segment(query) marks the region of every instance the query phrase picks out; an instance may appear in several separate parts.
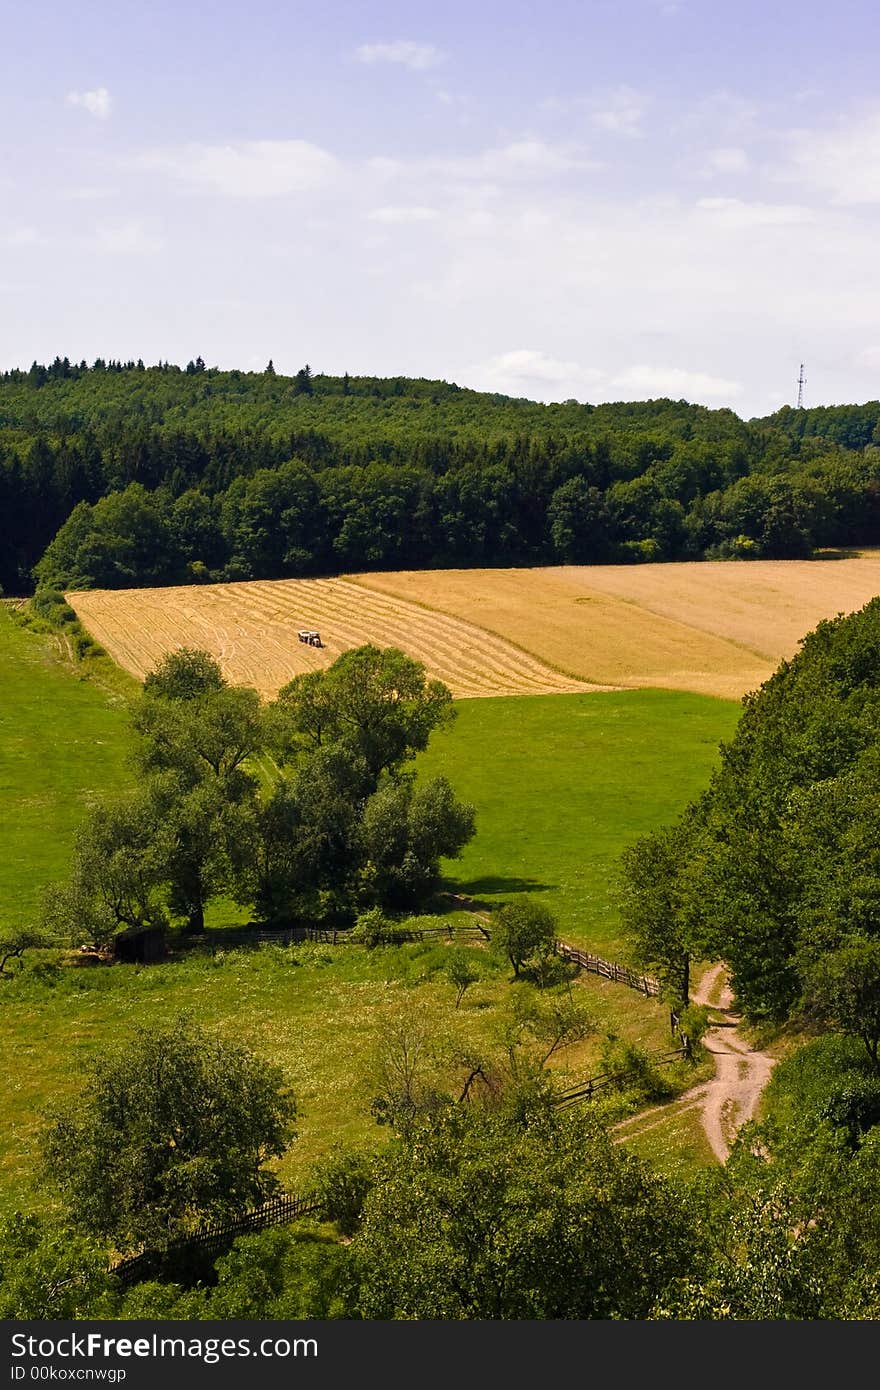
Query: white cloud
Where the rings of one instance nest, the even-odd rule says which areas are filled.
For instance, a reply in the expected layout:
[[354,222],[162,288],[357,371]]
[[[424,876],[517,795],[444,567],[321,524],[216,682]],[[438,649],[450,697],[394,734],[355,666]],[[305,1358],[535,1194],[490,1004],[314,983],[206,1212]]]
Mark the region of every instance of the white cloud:
[[724,146],[709,151],[703,172],[709,175],[722,174],[743,174],[749,171],[750,167],[749,157],[744,149],[738,146]]
[[406,224],[421,223],[434,220],[438,215],[436,209],[425,206],[385,206],[373,209],[367,214],[368,220],[381,223],[392,224]]
[[41,233],[31,226],[17,226],[13,227],[0,228],[0,245],[10,248],[22,248],[41,245],[45,244],[47,239]]
[[357,58],[364,64],[386,63],[399,64],[417,72],[435,67],[442,62],[444,54],[434,44],[405,40],[397,40],[392,42],[382,42],[361,45],[357,50]]
[[426,177],[432,179],[438,176],[466,181],[481,181],[485,183],[521,182],[552,177],[579,171],[584,172],[594,171],[603,167],[599,162],[586,158],[577,147],[570,145],[551,145],[541,140],[529,138],[513,142],[505,146],[488,149],[476,154],[449,158],[431,158],[421,161],[406,162],[389,160],[372,160],[369,165],[376,173],[386,176]]
[[880,345],[873,345],[864,348],[856,355],[855,362],[856,367],[865,368],[873,371],[880,370]]
[[477,388],[506,395],[549,401],[588,400],[604,378],[604,372],[583,366],[575,361],[558,359],[541,351],[530,349],[516,349],[495,356],[473,366],[467,374],[468,383]]
[[558,359],[539,350],[519,349],[500,354],[474,367],[468,377],[469,382],[483,389],[548,401],[575,400],[596,402],[609,400],[658,398],[687,399],[697,403],[731,404],[742,393],[741,383],[707,373],[679,368],[638,364],[614,373],[586,366],[572,360]]
[[641,364],[626,369],[611,377],[610,386],[628,394],[630,398],[659,398],[686,399],[696,403],[728,403],[742,393],[742,383],[701,372],[672,367],[664,367]]
[[162,250],[165,244],[164,239],[151,231],[139,220],[132,219],[121,222],[99,224],[86,244],[92,249],[115,255],[152,255]]
[[110,116],[112,107],[112,97],[107,88],[102,87],[82,92],[74,91],[68,92],[66,100],[69,105],[83,108],[98,119],[105,120]]
[[785,226],[800,225],[815,222],[815,214],[810,208],[793,204],[772,204],[746,201],[735,198],[719,197],[708,197],[697,200],[697,208],[706,213],[711,214],[713,221],[735,230],[744,230],[757,227]]
[[841,204],[872,204],[880,202],[880,109],[875,109],[846,122],[839,122],[831,131],[797,131],[789,138],[790,164],[779,172],[781,177],[800,181],[829,195],[833,202]]
[[108,187],[101,187],[94,185],[82,185],[59,190],[58,195],[60,200],[74,202],[89,202],[100,201],[114,196],[113,190]]
[[641,123],[646,104],[645,99],[638,91],[626,86],[622,86],[613,91],[592,114],[593,124],[599,129],[628,137],[641,136]]
[[319,147],[302,140],[236,141],[225,145],[194,144],[147,153],[134,162],[136,168],[167,173],[187,183],[216,191],[231,197],[256,198],[290,195],[311,191],[332,182],[341,166],[335,157]]
[[551,176],[578,170],[587,170],[601,167],[596,163],[585,159],[569,146],[553,146],[535,138],[515,142],[503,147],[488,150],[470,158],[436,161],[436,170],[460,177],[486,179],[516,179]]

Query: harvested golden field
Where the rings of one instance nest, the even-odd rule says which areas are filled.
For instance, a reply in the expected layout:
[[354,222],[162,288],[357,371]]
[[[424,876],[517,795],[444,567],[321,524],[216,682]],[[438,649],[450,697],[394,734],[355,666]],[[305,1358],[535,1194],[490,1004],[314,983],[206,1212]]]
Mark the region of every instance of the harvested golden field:
[[[268,698],[297,674],[327,666],[345,650],[366,643],[399,647],[424,663],[429,674],[446,682],[456,697],[563,693],[595,688],[577,677],[559,673],[542,659],[520,649],[509,639],[491,634],[460,617],[429,610],[404,598],[367,589],[346,579],[305,579],[72,593],[65,596],[87,629],[123,668],[141,679],[168,651],[183,646],[207,649],[217,658],[230,682],[252,685]],[[297,630],[302,628],[318,629],[325,644],[320,650],[298,641]]]
[[[430,674],[445,681],[457,697],[554,693],[626,687],[662,687],[737,699],[762,683],[820,619],[855,610],[880,591],[880,552],[840,560],[731,562],[374,573],[335,579],[262,581],[119,591],[90,591],[66,596],[88,630],[126,670],[141,678],[169,649],[193,645],[213,652],[231,681],[250,684],[269,697],[297,673],[326,666],[346,649],[368,642],[398,646],[423,662]],[[318,650],[297,641],[298,628],[318,628],[326,645]]]
[[794,656],[800,639],[822,619],[854,611],[880,592],[880,552],[866,552],[853,558],[804,561],[706,562],[671,564],[402,572],[352,576],[364,588],[391,594],[464,618],[514,642],[555,667],[596,684],[671,688],[737,699],[769,677],[782,659]]

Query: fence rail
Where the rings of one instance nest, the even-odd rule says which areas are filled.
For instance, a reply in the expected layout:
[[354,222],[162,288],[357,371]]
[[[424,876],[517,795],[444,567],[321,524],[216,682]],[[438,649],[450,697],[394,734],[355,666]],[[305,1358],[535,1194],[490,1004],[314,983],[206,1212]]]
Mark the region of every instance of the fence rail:
[[135,1256],[123,1259],[111,1266],[111,1272],[125,1285],[158,1276],[170,1262],[185,1260],[187,1256],[203,1256],[218,1253],[239,1236],[274,1226],[286,1224],[303,1216],[318,1213],[322,1207],[318,1201],[286,1194],[226,1222],[207,1225],[191,1236],[168,1242],[165,1246],[147,1250]]
[[[333,929],[298,926],[285,928],[260,928],[254,927],[232,928],[219,928],[213,931],[185,935],[184,940],[189,944],[221,949],[225,946],[268,944],[288,945],[307,941],[336,945],[352,945],[363,944],[352,938],[350,929]],[[397,940],[418,941],[426,939],[465,940],[489,940],[490,934],[487,928],[478,924],[471,925],[451,924],[447,926],[414,928],[398,935]]]
[[583,969],[610,980],[623,983],[649,997],[658,996],[661,992],[660,984],[656,979],[614,962],[610,962],[559,940],[556,944],[556,950],[563,958],[574,961]]
[[[629,1079],[637,1079],[641,1073],[637,1070],[629,1073],[602,1073],[579,1082],[559,1093],[555,1099],[555,1105],[561,1109],[592,1099],[596,1092]],[[688,1040],[681,1047],[666,1053],[650,1055],[650,1060],[652,1066],[670,1065],[679,1059],[691,1056],[691,1046]]]
[[[194,1235],[120,1261],[112,1267],[112,1272],[126,1285],[160,1275],[171,1263],[218,1253],[240,1235],[293,1221],[302,1216],[316,1214],[321,1209],[318,1202],[287,1194],[226,1223],[206,1226]],[[652,978],[558,940],[556,947],[558,954],[590,972],[613,981],[623,983],[649,997],[660,995],[660,984]],[[290,928],[278,931],[255,929],[223,929],[223,940],[268,941],[282,942],[318,940],[334,944],[345,940],[346,933],[314,928]],[[557,1095],[555,1103],[561,1110],[591,1100],[596,1093],[627,1077],[607,1072],[577,1082]],[[452,939],[481,937],[488,940],[491,934],[484,925],[414,929],[410,939],[416,940],[434,936]],[[691,1054],[690,1040],[683,1035],[683,1045],[678,1049],[650,1057],[653,1065],[666,1065]]]

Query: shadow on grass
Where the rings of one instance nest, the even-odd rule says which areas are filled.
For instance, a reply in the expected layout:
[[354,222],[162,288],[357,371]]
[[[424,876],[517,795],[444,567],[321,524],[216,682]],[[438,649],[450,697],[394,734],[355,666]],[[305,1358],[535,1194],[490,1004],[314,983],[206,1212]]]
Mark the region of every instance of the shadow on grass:
[[486,894],[493,896],[507,894],[541,892],[553,891],[558,885],[543,883],[533,879],[518,877],[506,877],[489,875],[457,884],[457,890],[474,898]]

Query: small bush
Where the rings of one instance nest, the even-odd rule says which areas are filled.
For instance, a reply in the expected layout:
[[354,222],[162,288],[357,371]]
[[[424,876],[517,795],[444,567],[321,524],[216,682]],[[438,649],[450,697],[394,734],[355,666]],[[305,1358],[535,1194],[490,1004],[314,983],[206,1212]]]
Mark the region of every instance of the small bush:
[[334,1222],[342,1235],[353,1236],[359,1226],[365,1200],[374,1182],[372,1160],[366,1155],[348,1151],[338,1151],[315,1168],[309,1188],[309,1196],[320,1203],[322,1218]]
[[610,1086],[619,1091],[639,1094],[645,1099],[661,1099],[670,1094],[671,1089],[654,1064],[649,1054],[637,1045],[615,1037],[608,1037],[602,1046],[602,1071],[610,1076]]
[[385,916],[379,908],[373,908],[359,916],[354,927],[349,935],[349,940],[370,948],[382,945],[399,945],[413,939],[413,931],[404,924],[393,922]]
[[830,1120],[836,1127],[846,1129],[852,1144],[856,1145],[860,1137],[880,1122],[880,1075],[865,1072],[852,1074],[836,1086],[820,1109],[821,1117]]

